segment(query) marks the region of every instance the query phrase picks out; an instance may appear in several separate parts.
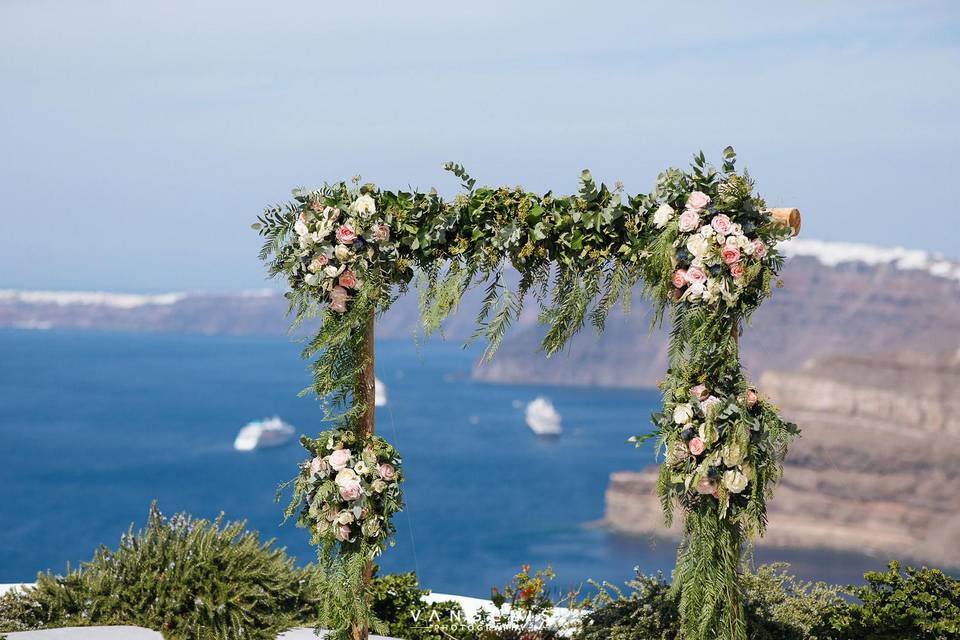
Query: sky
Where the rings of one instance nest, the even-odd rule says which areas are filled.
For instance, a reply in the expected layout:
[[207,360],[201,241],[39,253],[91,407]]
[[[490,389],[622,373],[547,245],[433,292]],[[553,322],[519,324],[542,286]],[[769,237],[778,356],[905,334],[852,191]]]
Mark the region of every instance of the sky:
[[959,257],[957,153],[960,142],[960,2],[736,2],[569,2],[562,0],[275,2],[229,0],[141,2],[107,1],[0,0],[0,288],[149,292],[246,290],[267,287],[256,253],[259,242],[249,225],[264,206],[287,200],[291,188],[360,175],[387,188],[414,186],[452,193],[458,185],[440,166],[450,159],[464,164],[480,182],[570,193],[583,167],[609,183],[620,179],[632,193],[649,191],[659,170],[684,165],[701,149],[718,163],[721,149],[732,144],[771,206],[797,206],[804,213],[803,237],[905,246]]

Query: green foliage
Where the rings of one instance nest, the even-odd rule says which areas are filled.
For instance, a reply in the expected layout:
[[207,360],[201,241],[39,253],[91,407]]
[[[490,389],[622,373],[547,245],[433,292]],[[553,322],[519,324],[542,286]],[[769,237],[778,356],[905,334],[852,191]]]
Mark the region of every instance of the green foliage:
[[638,573],[634,579],[626,583],[629,592],[625,593],[620,587],[609,583],[592,583],[598,594],[583,603],[589,611],[584,617],[580,627],[574,637],[578,640],[675,640],[679,631],[679,613],[676,600],[662,574],[648,576]]
[[944,640],[960,638],[960,581],[945,574],[941,570],[927,568],[917,569],[908,567],[902,571],[898,562],[891,562],[886,572],[869,572],[864,575],[868,584],[849,588],[849,593],[859,599],[860,603],[848,603],[838,608],[830,621],[839,638],[870,640],[899,640],[908,638],[916,640]]
[[181,514],[164,518],[152,504],[146,528],[135,532],[132,525],[116,549],[99,548],[91,561],[83,563],[78,571],[67,568],[66,575],[39,574],[36,586],[23,594],[5,596],[0,606],[0,630],[70,626],[133,624],[160,631],[169,640],[249,637],[273,640],[278,633],[306,619],[312,619],[317,605],[316,581],[311,568],[297,569],[282,549],[271,548],[271,541],[263,542],[241,522],[223,522],[222,516],[213,521],[197,520]]
[[467,637],[467,625],[462,608],[456,602],[425,603],[421,599],[431,592],[420,589],[415,574],[405,573],[374,578],[372,591],[373,611],[378,618],[385,621],[384,633],[389,636],[411,640],[444,640]]
[[809,582],[800,580],[786,573],[786,563],[759,566],[756,572],[744,571],[742,582],[746,597],[745,605],[749,640],[827,640],[834,637],[829,633],[827,622],[835,609],[843,603],[837,587],[820,582]]
[[[742,585],[748,625],[747,636],[748,640],[840,640],[826,632],[826,624],[835,609],[843,602],[838,594],[838,588],[823,584],[800,581],[784,572],[785,565],[760,566],[755,573],[743,568]],[[677,594],[660,574],[649,576],[638,573],[635,579],[627,583],[628,592],[608,583],[594,584],[599,593],[582,603],[588,610],[573,640],[683,640],[690,637],[684,632],[679,609],[680,603]],[[719,637],[719,630],[711,629],[712,637]]]

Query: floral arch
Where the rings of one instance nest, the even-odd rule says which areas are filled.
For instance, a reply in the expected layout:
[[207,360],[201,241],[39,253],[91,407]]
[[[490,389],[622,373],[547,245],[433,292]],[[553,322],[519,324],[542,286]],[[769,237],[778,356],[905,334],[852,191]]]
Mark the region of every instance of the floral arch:
[[[738,361],[738,336],[751,315],[771,293],[783,261],[776,245],[799,231],[799,213],[794,209],[768,209],[747,173],[735,171],[735,153],[727,147],[719,171],[698,154],[688,170],[669,169],[658,175],[653,193],[630,196],[618,184],[612,190],[583,171],[576,195],[535,194],[516,187],[483,188],[458,164],[444,166],[461,180],[462,192],[447,200],[434,191],[384,191],[371,184],[336,182],[314,190],[294,189],[292,202],[265,210],[254,227],[265,240],[260,255],[272,276],[285,278],[293,327],[312,317],[321,322],[302,353],[311,360],[312,390],[322,401],[334,428],[301,442],[311,455],[291,482],[294,496],[285,513],[309,530],[326,576],[321,622],[341,638],[363,638],[377,623],[370,610],[369,573],[372,559],[383,551],[393,532],[391,516],[402,508],[402,468],[397,450],[373,433],[373,321],[418,279],[423,331],[432,334],[472,285],[486,289],[475,334],[487,341],[483,359],[489,359],[526,302],[533,299],[548,330],[541,346],[549,357],[588,323],[600,332],[613,306],[629,308],[631,288],[639,282],[655,307],[655,324],[670,315],[669,369],[661,382],[663,410],[653,415],[654,431],[634,439],[638,443],[653,438],[663,459],[657,488],[668,523],[678,508],[685,522],[672,586],[679,599],[684,635],[691,639],[746,639],[738,570],[745,547],[766,528],[766,501],[780,476],[787,445],[799,431],[753,390]],[[510,288],[503,274],[511,267],[520,272],[519,284]]]

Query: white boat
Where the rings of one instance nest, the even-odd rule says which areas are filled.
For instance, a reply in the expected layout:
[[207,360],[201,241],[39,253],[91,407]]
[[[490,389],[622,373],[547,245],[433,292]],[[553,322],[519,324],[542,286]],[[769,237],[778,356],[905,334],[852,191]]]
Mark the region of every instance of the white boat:
[[379,379],[375,377],[375,397],[374,404],[378,407],[385,406],[387,403],[387,393],[385,384]]
[[239,451],[250,451],[260,448],[281,446],[291,440],[295,434],[295,428],[275,416],[268,419],[250,422],[239,431],[234,442],[234,448]]
[[554,407],[551,402],[542,396],[539,396],[527,405],[525,414],[526,416],[526,422],[529,427],[535,434],[543,436],[554,436],[559,435],[562,431],[561,424],[561,417]]

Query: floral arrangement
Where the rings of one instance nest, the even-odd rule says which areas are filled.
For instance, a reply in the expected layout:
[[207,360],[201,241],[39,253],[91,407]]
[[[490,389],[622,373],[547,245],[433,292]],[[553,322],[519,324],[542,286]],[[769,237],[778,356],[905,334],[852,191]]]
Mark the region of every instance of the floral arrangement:
[[403,473],[398,452],[382,438],[350,428],[337,428],[321,432],[317,438],[301,437],[301,443],[310,456],[299,465],[299,475],[280,487],[293,486],[292,498],[285,510],[285,518],[296,517],[297,525],[309,530],[311,544],[316,545],[321,569],[318,587],[320,595],[319,625],[331,633],[330,638],[351,638],[361,629],[384,630],[384,626],[372,612],[371,561],[393,543],[394,528],[391,517],[403,508],[401,486]]
[[[671,315],[670,368],[662,383],[664,410],[653,417],[654,432],[635,441],[654,438],[665,457],[658,485],[667,520],[679,505],[686,527],[672,586],[680,595],[685,638],[745,639],[738,569],[745,543],[765,530],[767,498],[779,476],[783,457],[796,428],[780,419],[774,407],[755,393],[740,368],[737,338],[744,324],[769,294],[784,260],[776,248],[792,231],[769,215],[748,174],[736,172],[734,150],[726,148],[720,171],[709,165],[701,152],[688,170],[669,169],[659,175],[652,193],[624,197],[622,185],[610,189],[583,171],[575,195],[535,194],[516,187],[479,187],[462,166],[450,163],[445,167],[461,180],[463,190],[450,200],[431,192],[381,190],[372,185],[333,183],[313,191],[294,190],[294,202],[266,210],[255,226],[265,241],[260,255],[272,275],[286,278],[294,324],[319,316],[321,325],[302,353],[312,360],[313,391],[331,409],[344,408],[343,414],[326,414],[338,424],[333,449],[365,450],[345,441],[348,433],[365,443],[363,420],[370,399],[355,393],[357,380],[370,365],[367,347],[374,314],[384,312],[419,273],[422,329],[429,334],[458,306],[463,294],[475,284],[485,287],[476,334],[489,342],[482,359],[490,358],[527,299],[533,298],[540,308],[539,321],[547,327],[542,345],[547,356],[561,349],[588,323],[602,332],[609,313],[618,303],[628,310],[632,290],[639,281],[655,306],[654,324]],[[389,493],[392,507],[366,511],[340,492],[374,498],[373,479],[366,485],[354,465],[338,486],[326,448],[313,449],[318,473],[305,466],[295,481],[295,500],[311,496],[301,517],[321,547],[321,559],[332,562],[335,548],[361,558],[360,549],[373,550],[400,502],[398,487]],[[348,614],[366,626],[370,607]],[[521,274],[515,287],[507,285],[510,267]],[[352,563],[350,585],[364,565]],[[335,585],[339,568],[327,571]],[[330,597],[348,593],[343,586]]]
[[385,544],[394,531],[390,516],[403,508],[400,486],[403,478],[399,457],[395,449],[383,439],[373,435],[361,436],[350,430],[335,429],[322,432],[315,440],[304,436],[300,441],[312,457],[300,464],[300,473],[294,481],[294,500],[288,508],[288,516],[299,510],[298,524],[311,531],[311,543],[323,546],[341,545],[363,548],[372,557],[382,552]]

